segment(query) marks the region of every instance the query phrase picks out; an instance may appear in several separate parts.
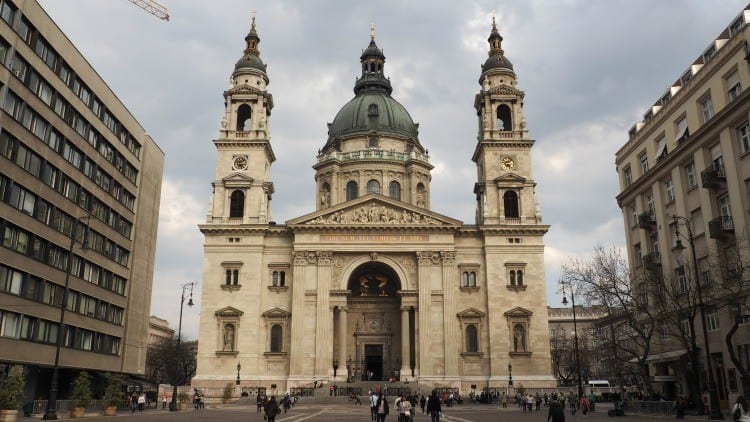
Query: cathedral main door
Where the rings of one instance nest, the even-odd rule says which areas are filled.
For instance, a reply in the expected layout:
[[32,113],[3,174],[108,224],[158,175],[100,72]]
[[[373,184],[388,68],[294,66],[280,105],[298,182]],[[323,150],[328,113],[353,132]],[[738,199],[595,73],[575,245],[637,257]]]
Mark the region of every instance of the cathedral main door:
[[354,356],[353,365],[354,372],[360,379],[385,380],[396,375],[401,368],[401,342],[402,334],[400,306],[401,300],[397,293],[401,288],[400,280],[394,271],[388,266],[379,262],[369,262],[358,267],[351,275],[348,285],[349,295],[347,299],[347,305],[351,326],[354,326],[354,344],[347,344],[347,356]]

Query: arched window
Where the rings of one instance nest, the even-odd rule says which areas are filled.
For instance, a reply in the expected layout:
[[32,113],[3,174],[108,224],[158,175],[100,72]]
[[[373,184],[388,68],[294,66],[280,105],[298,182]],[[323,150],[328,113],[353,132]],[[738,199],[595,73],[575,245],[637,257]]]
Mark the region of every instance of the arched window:
[[232,271],[233,277],[233,285],[238,285],[238,282],[239,270],[236,269]]
[[467,287],[469,286],[469,281],[468,272],[463,272],[462,275],[462,286]]
[[237,112],[237,118],[236,131],[247,131],[250,129],[251,121],[251,114],[252,112],[250,106],[246,104],[239,105]]
[[396,181],[391,181],[389,185],[389,197],[397,200],[401,200],[401,189],[400,184]]
[[367,192],[368,194],[375,193],[380,193],[380,183],[376,180],[372,179],[368,181],[367,186]]
[[519,218],[519,214],[518,197],[517,192],[508,190],[503,196],[504,202],[504,213],[505,217],[510,218]]
[[280,271],[279,274],[279,286],[281,286],[281,287],[285,286],[285,273],[284,271]]
[[511,131],[514,129],[512,128],[511,111],[507,104],[501,104],[497,109],[497,124],[498,130],[503,131]]
[[468,277],[468,286],[471,287],[476,287],[476,273],[472,271],[473,272],[469,272]]
[[358,186],[356,182],[354,181],[350,181],[347,183],[346,192],[346,199],[348,200],[352,200],[357,198],[358,196]]
[[282,339],[283,331],[282,326],[278,324],[275,324],[271,327],[270,352],[274,353],[278,353],[282,352]]
[[516,270],[516,282],[518,286],[522,286],[523,284],[523,271],[521,270]]
[[277,286],[281,286],[280,281],[281,277],[280,276],[280,272],[276,271],[274,271],[272,275],[272,286],[277,287]]
[[509,281],[511,286],[515,286],[516,284],[516,271],[514,270],[510,270],[509,275]]
[[239,218],[243,217],[244,213],[244,208],[245,196],[243,192],[239,190],[236,190],[232,192],[230,199],[230,218]]
[[476,325],[467,325],[465,330],[466,344],[466,352],[473,353],[478,352],[478,340],[477,329]]
[[226,285],[230,285],[231,283],[231,270],[227,269],[226,271],[225,282]]

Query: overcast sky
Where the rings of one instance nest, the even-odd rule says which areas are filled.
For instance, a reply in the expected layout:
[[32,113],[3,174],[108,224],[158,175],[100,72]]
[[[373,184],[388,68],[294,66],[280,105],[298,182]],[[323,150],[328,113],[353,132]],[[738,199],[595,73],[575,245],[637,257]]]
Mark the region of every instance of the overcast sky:
[[504,52],[514,65],[520,88],[526,92],[524,108],[529,132],[536,143],[532,151],[533,171],[545,224],[550,224],[545,255],[549,305],[560,306],[556,283],[561,265],[572,257],[585,256],[595,244],[622,247],[624,243],[623,221],[614,197],[619,192],[613,154],[626,141],[628,130],[740,11],[748,0],[678,0],[578,1],[574,0],[448,1],[258,1],[158,0],[170,10],[170,22],[161,21],[125,0],[40,0],[43,6],[163,150],[166,154],[151,312],[177,326],[181,283],[199,281],[195,294],[196,307],[184,310],[183,335],[197,337],[204,240],[196,225],[205,221],[217,155],[212,140],[217,137],[223,110],[223,96],[235,63],[242,53],[252,10],[256,10],[261,56],[266,64],[275,106],[270,119],[272,142],[277,159],[271,170],[276,190],[272,204],[273,219],[280,223],[314,210],[315,181],[312,165],[328,134],[326,125],[352,96],[353,83],[360,72],[359,56],[368,43],[371,19],[376,25],[376,41],[386,55],[385,74],[391,78],[394,96],[420,125],[420,142],[429,150],[434,167],[431,188],[433,210],[473,225],[475,205],[472,189],[477,175],[471,156],[475,145],[477,122],[472,100],[479,89],[480,64],[486,59],[492,11],[496,11]]

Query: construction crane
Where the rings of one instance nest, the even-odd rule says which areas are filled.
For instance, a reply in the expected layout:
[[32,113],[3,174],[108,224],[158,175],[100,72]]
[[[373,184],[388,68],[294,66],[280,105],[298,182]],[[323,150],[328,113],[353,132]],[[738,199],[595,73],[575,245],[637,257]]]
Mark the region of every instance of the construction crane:
[[169,21],[169,15],[167,9],[162,5],[153,0],[127,0],[134,4],[138,6],[160,19],[167,21]]

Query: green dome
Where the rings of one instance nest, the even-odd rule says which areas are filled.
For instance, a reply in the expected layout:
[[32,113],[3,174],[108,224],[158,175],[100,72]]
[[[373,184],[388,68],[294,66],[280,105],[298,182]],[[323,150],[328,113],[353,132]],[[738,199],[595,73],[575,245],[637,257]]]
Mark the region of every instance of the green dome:
[[251,54],[244,54],[238,61],[235,65],[235,71],[242,69],[256,69],[265,72],[266,70],[266,66],[260,58],[259,56]]
[[329,128],[329,143],[332,139],[348,135],[365,134],[371,131],[375,131],[380,134],[389,134],[417,139],[418,132],[415,124],[407,111],[400,103],[384,92],[364,92],[360,91],[357,96],[344,105],[335,117]]

